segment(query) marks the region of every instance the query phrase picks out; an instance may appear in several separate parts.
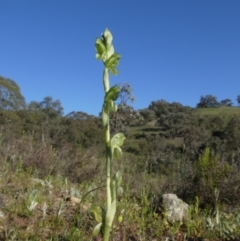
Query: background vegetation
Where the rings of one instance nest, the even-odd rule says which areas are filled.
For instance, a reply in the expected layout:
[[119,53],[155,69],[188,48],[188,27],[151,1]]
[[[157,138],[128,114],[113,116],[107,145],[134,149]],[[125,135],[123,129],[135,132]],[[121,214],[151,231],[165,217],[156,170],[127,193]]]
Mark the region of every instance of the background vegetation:
[[[125,193],[119,199],[120,208],[116,215],[124,218],[122,222],[115,221],[112,233],[113,240],[160,240],[164,237],[181,240],[206,238],[213,240],[236,239],[240,237],[240,129],[240,107],[232,107],[232,102],[228,99],[218,102],[216,98],[210,95],[202,96],[194,109],[176,102],[170,103],[164,100],[152,101],[147,108],[137,111],[127,104],[125,93],[129,94],[129,86],[124,86],[119,111],[111,115],[111,121],[114,125],[113,132],[123,131],[127,138],[123,148],[124,156],[115,164],[123,175]],[[27,105],[17,84],[12,80],[0,76],[0,158],[1,162],[0,173],[0,240],[92,240],[91,231],[96,224],[91,211],[87,211],[86,207],[104,202],[102,182],[104,165],[104,145],[100,118],[80,111],[63,114],[63,108],[60,101],[47,96],[40,102],[32,101]],[[161,208],[161,196],[165,193],[175,193],[190,205],[188,222],[169,224]],[[74,203],[70,197],[75,197],[83,201]],[[236,98],[240,105],[240,95]]]

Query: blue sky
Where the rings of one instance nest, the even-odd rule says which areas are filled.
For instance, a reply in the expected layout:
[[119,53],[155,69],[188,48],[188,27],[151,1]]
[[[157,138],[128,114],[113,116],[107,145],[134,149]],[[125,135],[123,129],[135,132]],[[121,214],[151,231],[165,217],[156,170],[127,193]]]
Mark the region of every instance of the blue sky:
[[103,96],[102,74],[103,64],[95,59],[94,41],[108,27],[113,34],[115,51],[120,53],[122,57],[119,67],[119,73],[117,77],[111,75],[111,85],[127,82],[132,85],[136,99],[133,105],[135,109],[147,108],[152,101],[163,99],[169,102],[177,101],[183,104],[195,107],[202,95],[212,94],[220,100],[230,98],[236,106],[236,98],[240,93],[240,0],[88,0],[0,0],[0,31],[1,35],[0,50],[0,75],[12,79],[17,82],[27,102],[33,101],[41,101],[45,96],[50,96],[55,100],[60,100],[66,114],[72,111],[82,111],[96,115],[101,111]]

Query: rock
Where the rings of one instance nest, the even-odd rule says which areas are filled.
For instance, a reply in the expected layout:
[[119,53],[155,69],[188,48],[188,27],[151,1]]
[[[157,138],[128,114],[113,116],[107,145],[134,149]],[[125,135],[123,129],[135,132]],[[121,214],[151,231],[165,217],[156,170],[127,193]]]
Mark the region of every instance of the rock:
[[81,207],[81,211],[85,212],[89,210],[91,208],[92,204],[90,203],[84,203],[86,204],[81,203],[81,199],[73,196],[70,196],[66,198],[66,201],[71,201],[69,202],[73,205],[72,206],[76,207],[77,205],[81,204],[80,207]]
[[70,196],[66,198],[66,201],[69,201],[75,204],[80,204],[81,203],[81,199],[73,196]]
[[187,204],[177,197],[177,195],[173,194],[169,193],[171,194],[165,194],[161,197],[163,197],[163,207],[164,213],[167,213],[168,221],[172,223],[178,221],[182,221],[187,218],[186,217],[188,208],[188,204]]

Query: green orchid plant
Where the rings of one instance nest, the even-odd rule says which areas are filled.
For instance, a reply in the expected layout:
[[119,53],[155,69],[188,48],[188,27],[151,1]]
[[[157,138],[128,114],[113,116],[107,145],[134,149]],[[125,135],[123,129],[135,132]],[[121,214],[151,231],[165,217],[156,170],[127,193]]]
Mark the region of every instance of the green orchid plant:
[[95,227],[93,231],[93,235],[97,236],[101,230],[103,234],[103,240],[108,241],[109,239],[112,225],[116,211],[117,203],[117,196],[123,192],[123,188],[120,186],[122,181],[121,173],[118,171],[113,174],[112,167],[113,158],[117,158],[121,157],[122,153],[121,147],[123,144],[125,137],[123,133],[117,133],[111,139],[110,132],[110,120],[109,116],[111,112],[117,112],[117,105],[115,102],[118,98],[122,89],[117,85],[110,87],[109,72],[115,75],[119,74],[116,68],[118,66],[120,58],[121,58],[120,54],[114,52],[114,48],[112,44],[113,37],[110,31],[107,28],[102,35],[101,38],[97,38],[95,44],[96,52],[96,58],[103,62],[104,66],[103,77],[103,83],[105,95],[102,110],[102,121],[104,132],[104,139],[106,151],[106,191],[107,205],[106,209],[102,207],[97,206],[92,210],[98,223]]

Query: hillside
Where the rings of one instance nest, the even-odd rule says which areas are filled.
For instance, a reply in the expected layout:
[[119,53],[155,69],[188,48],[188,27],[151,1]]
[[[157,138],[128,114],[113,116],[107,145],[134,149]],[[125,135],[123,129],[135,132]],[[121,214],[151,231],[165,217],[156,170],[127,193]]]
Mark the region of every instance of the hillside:
[[240,116],[240,107],[219,107],[215,108],[194,108],[194,113],[201,115],[208,115],[215,116],[224,115],[226,118],[231,117],[235,115]]
[[[127,136],[123,146],[123,158],[114,160],[113,168],[117,168],[122,173],[124,193],[119,199],[118,216],[123,216],[123,222],[115,220],[112,235],[118,240],[160,240],[163,235],[175,239],[182,235],[188,240],[195,240],[200,237],[210,240],[225,240],[230,237],[232,241],[239,239],[240,177],[240,124],[239,120],[240,108],[230,107],[194,109],[177,103],[169,103],[165,101],[153,102],[149,107],[138,112],[130,108],[119,108],[119,112],[111,116],[112,132],[122,131]],[[66,117],[62,115],[60,103],[46,97],[43,102],[31,104],[27,109],[16,110],[0,110],[0,158],[1,162],[0,175],[0,240],[62,240],[66,241],[85,240],[101,240],[101,236],[97,238],[92,237],[91,232],[96,223],[92,210],[97,205],[104,205],[105,183],[104,175],[105,157],[102,135],[101,119],[82,112],[71,112]],[[189,204],[190,209],[188,222],[172,224],[167,221],[161,208],[161,198],[164,193],[173,193]],[[221,223],[216,223],[216,212],[220,216]]]

